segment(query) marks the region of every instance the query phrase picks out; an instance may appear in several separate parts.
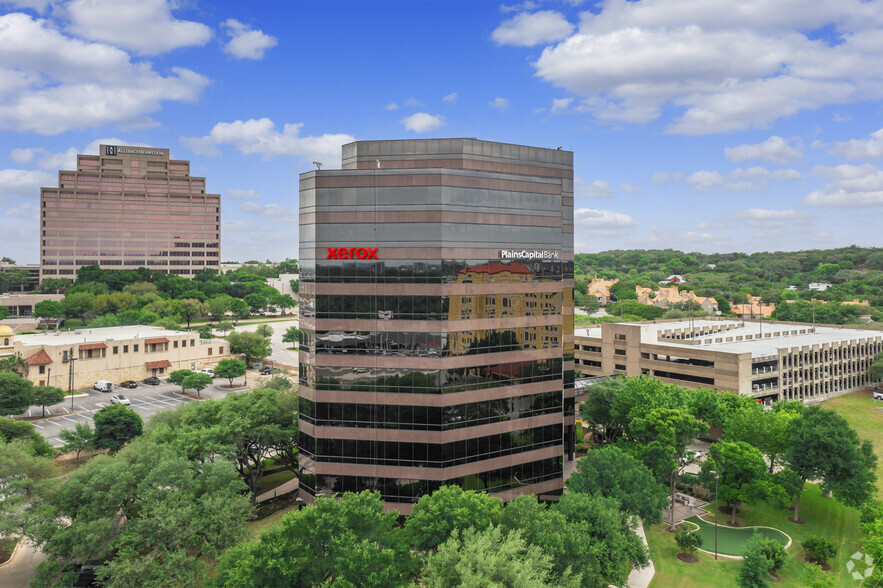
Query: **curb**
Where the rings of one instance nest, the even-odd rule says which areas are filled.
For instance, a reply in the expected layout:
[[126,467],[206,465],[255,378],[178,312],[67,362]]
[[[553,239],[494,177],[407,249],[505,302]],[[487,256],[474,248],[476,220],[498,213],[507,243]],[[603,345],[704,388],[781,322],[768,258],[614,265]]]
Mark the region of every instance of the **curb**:
[[0,570],[4,567],[13,562],[17,553],[23,544],[25,539],[19,537],[19,541],[16,544],[9,558],[6,562],[0,563]]

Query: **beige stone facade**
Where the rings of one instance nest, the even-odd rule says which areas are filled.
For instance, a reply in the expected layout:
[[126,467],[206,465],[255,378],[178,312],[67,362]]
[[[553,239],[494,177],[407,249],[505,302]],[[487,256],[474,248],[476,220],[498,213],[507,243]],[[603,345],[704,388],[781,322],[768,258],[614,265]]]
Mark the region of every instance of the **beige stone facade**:
[[815,402],[869,385],[869,365],[883,349],[883,331],[765,321],[719,320],[703,319],[638,323],[605,323],[599,327],[577,330],[575,337],[576,369],[584,376],[624,375],[629,376],[646,375],[683,386],[716,388],[756,397],[759,401],[795,400]]
[[[23,358],[25,366],[23,375],[37,385],[57,386],[66,390],[71,388],[71,372],[73,376],[73,389],[91,388],[97,380],[108,380],[116,384],[126,380],[139,381],[150,376],[165,377],[172,371],[183,369],[196,370],[212,366],[222,359],[230,357],[228,341],[219,339],[203,340],[194,332],[171,331],[158,327],[136,325],[53,333],[0,336],[0,345],[9,337],[13,353]],[[0,351],[6,351],[11,347],[3,347]]]

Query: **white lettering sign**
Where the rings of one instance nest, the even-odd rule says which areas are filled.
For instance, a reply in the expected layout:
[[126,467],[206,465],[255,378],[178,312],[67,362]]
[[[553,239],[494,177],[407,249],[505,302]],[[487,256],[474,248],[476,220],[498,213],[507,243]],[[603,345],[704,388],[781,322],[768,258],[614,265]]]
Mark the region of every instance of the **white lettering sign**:
[[522,260],[547,259],[559,259],[560,251],[546,250],[507,250],[505,249],[500,251],[500,259],[518,259]]

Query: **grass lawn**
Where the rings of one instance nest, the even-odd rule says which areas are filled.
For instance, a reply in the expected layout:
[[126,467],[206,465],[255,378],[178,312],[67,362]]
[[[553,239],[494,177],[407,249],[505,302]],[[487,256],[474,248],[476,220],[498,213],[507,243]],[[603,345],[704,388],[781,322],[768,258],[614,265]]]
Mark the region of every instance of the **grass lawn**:
[[258,488],[258,495],[272,489],[296,477],[296,474],[287,469],[280,471],[265,475],[261,477]]
[[263,519],[246,523],[250,539],[256,539],[260,534],[264,530],[281,524],[281,520],[286,514],[297,510],[298,506],[296,504],[277,512]]
[[[719,517],[719,527],[717,531],[717,547],[718,553],[737,556],[742,553],[745,544],[751,537],[756,530],[765,537],[779,542],[783,545],[788,545],[789,537],[776,529],[765,527],[754,527],[732,528],[726,526],[723,517]],[[703,538],[703,549],[713,552],[715,543],[715,527],[712,515],[706,517],[709,522],[697,516],[688,518],[688,522],[698,525],[700,533]]]
[[[782,582],[777,587],[800,587],[804,564],[801,542],[811,535],[816,534],[834,541],[837,546],[837,555],[829,562],[833,569],[827,573],[833,575],[837,586],[850,586],[853,581],[846,568],[849,556],[860,548],[859,514],[857,510],[846,507],[832,499],[822,497],[818,486],[808,484],[801,498],[800,517],[808,522],[804,525],[797,525],[786,520],[792,511],[784,510],[775,510],[764,504],[754,506],[741,505],[742,510],[737,519],[743,526],[768,526],[777,528],[791,536],[793,543],[788,552],[789,558],[781,572]],[[682,562],[675,557],[678,550],[672,535],[667,532],[665,524],[658,524],[647,528],[647,537],[656,572],[650,587],[659,588],[674,586],[686,588],[704,588],[709,586],[737,588],[736,579],[740,562],[736,560],[721,559],[715,561],[713,555],[698,553],[699,563],[691,564]],[[702,548],[713,550],[713,539],[711,545],[705,544]]]
[[[854,392],[825,401],[820,406],[826,409],[834,410],[844,417],[857,432],[861,438],[871,440],[880,464],[883,464],[883,410],[876,410],[870,389]],[[877,499],[883,499],[883,471],[878,464]],[[878,402],[879,407],[883,407],[883,402]]]

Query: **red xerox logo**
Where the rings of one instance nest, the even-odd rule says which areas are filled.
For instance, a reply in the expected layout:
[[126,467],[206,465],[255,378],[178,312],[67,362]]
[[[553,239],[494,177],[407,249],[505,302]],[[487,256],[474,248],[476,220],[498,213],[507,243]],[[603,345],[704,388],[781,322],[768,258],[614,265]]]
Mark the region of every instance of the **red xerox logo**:
[[353,247],[349,248],[343,247],[327,247],[328,254],[326,259],[377,259],[377,252],[378,248]]

